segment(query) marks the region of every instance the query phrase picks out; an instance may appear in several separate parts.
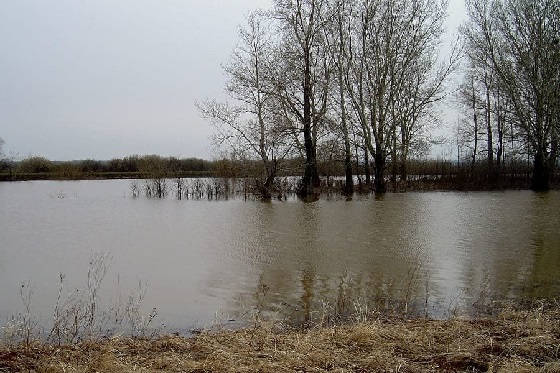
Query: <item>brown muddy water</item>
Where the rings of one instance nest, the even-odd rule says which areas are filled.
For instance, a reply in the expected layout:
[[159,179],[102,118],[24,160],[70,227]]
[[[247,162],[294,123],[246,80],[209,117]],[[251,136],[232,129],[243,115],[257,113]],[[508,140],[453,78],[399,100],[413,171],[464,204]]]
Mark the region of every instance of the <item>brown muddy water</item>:
[[221,201],[163,199],[131,198],[131,180],[107,180],[103,181],[44,181],[0,183],[0,323],[23,309],[18,290],[22,281],[30,281],[32,288],[32,311],[42,323],[48,324],[57,295],[59,273],[66,274],[64,292],[86,287],[89,260],[96,253],[109,253],[109,268],[100,291],[105,303],[134,292],[140,281],[148,288],[142,305],[148,313],[155,306],[158,311],[158,323],[164,323],[167,331],[209,326],[218,321],[232,326],[247,322],[253,314],[299,322],[317,318],[327,310],[344,312],[367,306],[428,314],[432,317],[446,317],[456,313],[475,313],[497,301],[519,301],[560,297],[560,193],[556,191],[540,194],[527,191],[486,192],[439,192],[388,194],[381,198],[357,196],[351,201],[335,198],[306,203],[296,200],[266,203],[236,199]]

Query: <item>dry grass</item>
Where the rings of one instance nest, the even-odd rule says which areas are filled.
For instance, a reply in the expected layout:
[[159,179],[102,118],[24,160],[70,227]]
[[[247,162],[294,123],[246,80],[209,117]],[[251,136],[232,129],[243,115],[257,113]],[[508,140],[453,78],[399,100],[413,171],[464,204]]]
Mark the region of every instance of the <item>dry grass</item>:
[[324,371],[345,372],[370,372],[374,371],[397,372],[449,371],[538,372],[560,372],[560,308],[545,310],[541,309],[529,311],[504,311],[497,318],[473,320],[458,319],[445,321],[388,319],[384,318],[363,323],[333,327],[318,327],[303,331],[287,331],[270,324],[262,324],[257,327],[235,331],[207,332],[191,338],[168,336],[155,339],[121,338],[58,347],[40,344],[29,347],[0,348],[0,371],[73,372],[278,372],[320,372]]

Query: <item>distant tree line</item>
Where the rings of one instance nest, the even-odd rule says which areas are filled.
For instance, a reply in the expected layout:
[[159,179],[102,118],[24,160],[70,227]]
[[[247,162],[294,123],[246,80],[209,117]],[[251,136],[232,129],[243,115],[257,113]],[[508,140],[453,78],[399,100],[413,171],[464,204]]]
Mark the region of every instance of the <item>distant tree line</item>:
[[40,156],[34,156],[18,161],[3,159],[0,163],[0,171],[3,175],[3,179],[40,178],[54,178],[75,179],[93,177],[109,178],[114,177],[151,177],[155,174],[169,177],[182,176],[207,176],[224,167],[223,163],[229,161],[211,161],[195,158],[189,158],[181,159],[173,157],[164,157],[153,155],[140,156],[136,155],[122,158],[117,158],[105,161],[99,160],[52,161]]
[[[258,160],[236,159],[224,159],[209,161],[196,158],[181,159],[173,157],[162,157],[155,155],[141,156],[137,155],[109,160],[52,161],[42,157],[34,156],[18,161],[0,157],[0,181],[42,179],[88,179],[139,178],[152,179],[161,181],[166,178],[203,177],[238,178],[249,178],[251,183],[261,177],[262,163]],[[525,160],[512,160],[502,166],[503,175],[495,184],[488,184],[486,160],[478,160],[473,170],[470,163],[458,164],[452,160],[409,159],[407,163],[408,174],[407,178],[410,189],[419,190],[447,189],[456,190],[477,190],[498,187],[526,188],[530,185],[531,167]],[[318,173],[323,176],[321,182],[323,191],[345,191],[345,180],[341,183],[340,177],[346,175],[345,163],[338,160],[319,157],[317,164]],[[287,158],[277,161],[278,169],[276,176],[281,177],[291,176],[302,177],[305,159],[301,158]],[[369,186],[362,171],[367,167],[358,159],[353,159],[351,163],[352,172],[357,182],[356,189],[363,192],[369,191]],[[256,185],[250,185],[250,189],[262,197],[261,185],[257,181]],[[276,184],[276,192],[287,189]],[[393,166],[389,163],[389,170]]]
[[465,80],[460,89],[459,100],[465,114],[457,127],[456,139],[458,158],[453,173],[472,180],[484,178],[487,184],[497,183],[503,172],[518,174],[525,171],[523,161],[528,158],[532,165],[531,187],[536,190],[547,189],[558,159],[559,17],[557,0],[472,0],[467,3],[469,21],[461,28],[462,42],[452,47],[448,56],[439,55],[447,2],[426,0],[275,0],[271,11],[253,11],[239,31],[239,42],[225,66],[227,101],[207,100],[198,104],[200,111],[215,127],[215,142],[232,154],[232,158],[259,162],[261,193],[270,197],[274,178],[279,173],[282,160],[300,158],[302,179],[298,194],[305,196],[317,194],[320,186],[319,165],[336,162],[342,166],[345,176],[344,192],[353,193],[355,173],[377,192],[386,192],[389,181],[395,190],[406,190],[409,180],[409,164],[429,152],[430,145],[437,141],[434,128],[441,126],[436,106],[450,91],[446,80],[460,67],[460,57],[466,56]]
[[[96,178],[145,177],[173,177],[204,176],[240,178],[244,177],[257,178],[261,169],[258,161],[235,159],[206,160],[198,158],[187,158],[165,157],[154,155],[134,155],[121,158],[116,158],[109,160],[97,160],[89,159],[83,160],[61,161],[52,160],[39,156],[31,156],[21,160],[16,160],[0,157],[0,174],[3,180],[34,178],[46,178],[78,179],[91,177]],[[304,160],[297,159],[285,159],[280,162],[282,171],[276,176],[297,176]],[[320,174],[332,176],[344,175],[344,171],[338,162],[319,162]]]

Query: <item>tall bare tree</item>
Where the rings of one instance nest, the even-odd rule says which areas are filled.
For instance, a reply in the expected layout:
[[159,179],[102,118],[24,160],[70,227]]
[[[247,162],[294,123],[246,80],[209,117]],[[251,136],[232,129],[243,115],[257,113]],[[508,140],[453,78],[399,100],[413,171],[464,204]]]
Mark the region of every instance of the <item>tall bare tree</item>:
[[277,128],[274,107],[274,99],[270,65],[273,45],[270,38],[269,25],[264,14],[257,12],[248,15],[247,25],[239,29],[240,42],[234,51],[229,62],[223,67],[228,78],[226,88],[226,92],[233,102],[220,103],[215,100],[210,100],[198,105],[200,112],[215,124],[217,141],[221,144],[229,144],[233,152],[244,158],[259,159],[262,165],[262,177],[257,179],[262,196],[267,199],[271,197],[271,191],[277,171],[278,160],[284,157],[288,152],[290,148]]
[[[385,171],[388,156],[392,147],[396,147],[396,129],[401,125],[405,148],[411,145],[413,128],[417,126],[429,107],[441,93],[442,83],[451,67],[441,71],[442,77],[431,81],[435,63],[434,54],[442,33],[442,26],[445,16],[446,2],[422,0],[364,0],[359,3],[354,13],[353,37],[349,45],[349,53],[352,65],[346,80],[353,108],[363,133],[367,148],[373,157],[375,166],[375,192],[386,192]],[[403,149],[405,158],[408,153],[408,149]]]
[[345,77],[349,67],[347,49],[346,43],[350,36],[349,29],[351,26],[350,20],[351,8],[351,2],[340,0],[334,0],[333,8],[332,10],[336,15],[332,31],[333,45],[331,49],[335,56],[337,71],[338,97],[339,105],[340,124],[342,132],[344,145],[344,159],[345,181],[345,186],[344,190],[347,195],[353,193],[354,189],[352,166],[352,156],[349,125],[349,118],[347,112],[347,105]]
[[460,123],[458,133],[462,145],[471,150],[466,154],[469,158],[471,173],[473,172],[476,164],[479,151],[479,139],[480,125],[479,121],[480,111],[480,98],[478,94],[478,86],[474,75],[476,70],[472,68],[467,70],[464,81],[461,85],[458,92],[458,98],[460,103],[464,108],[466,113],[465,117]]
[[548,190],[550,172],[557,159],[556,141],[559,122],[559,98],[560,84],[559,80],[560,58],[560,3],[556,0],[468,0],[467,5],[469,20],[465,25],[463,31],[472,60],[496,76],[502,97],[510,103],[515,127],[523,134],[532,150],[533,172],[531,187],[535,190]]
[[331,18],[328,12],[327,0],[276,0],[273,12],[274,18],[278,21],[282,36],[279,61],[281,65],[277,79],[277,92],[286,114],[296,118],[290,122],[300,124],[303,137],[303,143],[305,158],[305,168],[299,194],[304,197],[317,194],[320,186],[320,181],[317,168],[317,145],[319,130],[327,113],[331,71],[331,57],[325,42],[325,31]]
[[408,173],[407,166],[410,153],[414,152],[418,154],[426,152],[432,139],[432,128],[438,121],[435,111],[435,105],[446,97],[447,93],[445,83],[458,66],[462,52],[457,43],[453,45],[449,55],[439,61],[437,42],[442,31],[442,22],[444,18],[444,6],[434,9],[431,18],[424,26],[417,24],[418,30],[413,31],[422,34],[410,43],[411,49],[408,53],[415,55],[403,75],[395,99],[392,105],[392,119],[395,123],[395,134],[393,155],[394,165],[398,164],[401,185],[406,191]]

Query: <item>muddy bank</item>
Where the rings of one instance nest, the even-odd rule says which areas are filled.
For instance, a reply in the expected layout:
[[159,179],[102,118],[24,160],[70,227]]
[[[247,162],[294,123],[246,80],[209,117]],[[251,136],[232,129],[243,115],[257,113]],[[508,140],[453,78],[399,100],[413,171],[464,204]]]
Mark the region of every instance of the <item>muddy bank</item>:
[[345,325],[316,327],[306,330],[288,330],[277,325],[263,323],[243,330],[204,332],[194,337],[163,336],[155,339],[135,339],[120,337],[59,347],[40,344],[0,347],[0,371],[75,372],[114,372],[129,371],[152,372],[246,372],[341,371],[366,372],[385,371],[412,372],[435,371],[527,371],[560,372],[560,306],[523,311],[504,310],[497,317],[473,320],[459,319],[440,321],[420,319],[410,320],[382,317]]

